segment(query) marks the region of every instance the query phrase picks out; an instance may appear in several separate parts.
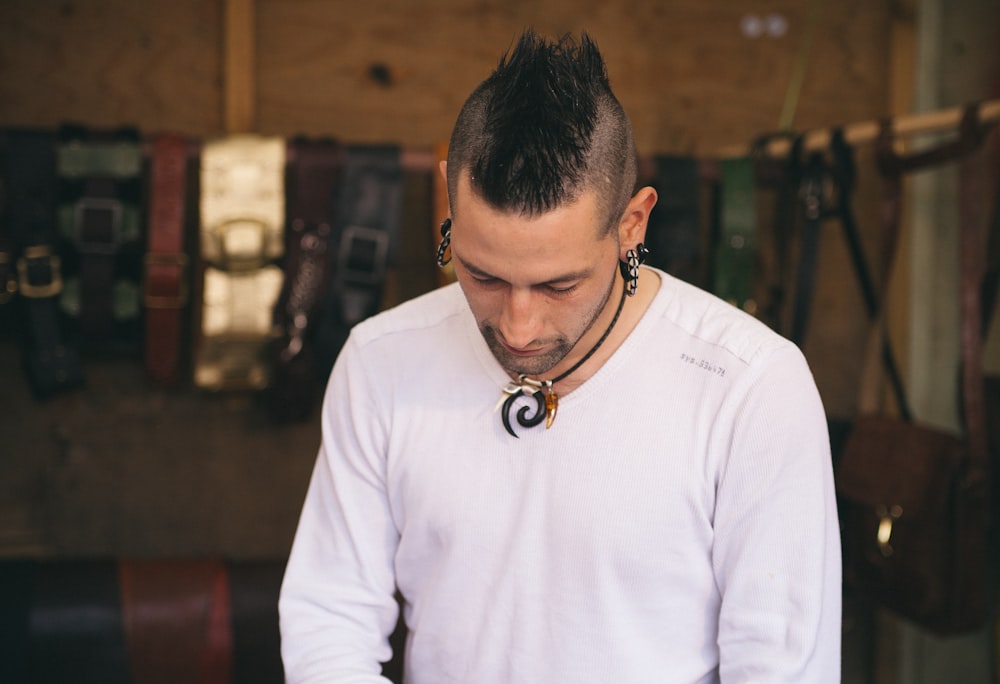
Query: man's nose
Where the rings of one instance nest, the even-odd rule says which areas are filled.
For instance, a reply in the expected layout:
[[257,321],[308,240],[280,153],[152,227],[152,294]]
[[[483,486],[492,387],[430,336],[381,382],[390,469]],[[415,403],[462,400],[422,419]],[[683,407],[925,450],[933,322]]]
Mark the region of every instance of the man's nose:
[[529,288],[513,288],[507,292],[499,323],[499,327],[505,341],[511,346],[518,349],[528,348],[535,340],[539,339],[541,331],[541,317],[536,294]]

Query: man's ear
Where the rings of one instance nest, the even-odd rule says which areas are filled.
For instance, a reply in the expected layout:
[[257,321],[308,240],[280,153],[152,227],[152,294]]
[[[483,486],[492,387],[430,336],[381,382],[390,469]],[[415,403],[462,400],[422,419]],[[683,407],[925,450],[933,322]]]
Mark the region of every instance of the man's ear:
[[447,183],[447,160],[441,160],[438,164],[439,171],[441,175],[443,180]]
[[619,224],[619,243],[624,248],[631,248],[639,243],[644,242],[650,214],[657,201],[658,197],[656,190],[650,186],[646,186],[639,189],[630,200]]

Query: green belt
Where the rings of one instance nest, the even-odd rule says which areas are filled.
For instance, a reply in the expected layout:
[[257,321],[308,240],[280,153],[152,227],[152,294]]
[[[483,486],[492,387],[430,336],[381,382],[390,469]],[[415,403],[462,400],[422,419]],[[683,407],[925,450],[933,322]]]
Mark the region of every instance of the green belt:
[[[76,251],[75,269],[67,274],[59,306],[79,325],[85,344],[95,348],[131,347],[138,343],[138,322],[141,311],[141,252],[142,231],[139,186],[142,168],[142,152],[138,140],[109,138],[104,131],[72,130],[71,139],[63,139],[56,151],[57,174],[63,183],[57,212],[58,228],[69,250]],[[134,249],[122,249],[129,244],[136,245]]]
[[757,239],[757,213],[753,162],[750,157],[720,160],[720,180],[721,184],[719,237],[714,256],[712,286],[715,294],[738,307],[752,313],[756,311],[756,303],[753,297],[755,254]]

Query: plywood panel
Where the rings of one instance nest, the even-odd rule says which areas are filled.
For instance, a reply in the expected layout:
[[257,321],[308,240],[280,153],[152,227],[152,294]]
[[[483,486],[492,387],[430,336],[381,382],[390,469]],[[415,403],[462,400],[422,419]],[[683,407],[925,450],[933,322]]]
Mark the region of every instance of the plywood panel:
[[[424,147],[446,138],[463,97],[493,68],[500,53],[526,24],[550,34],[588,30],[606,53],[614,86],[633,119],[641,152],[708,152],[777,127],[787,83],[804,37],[808,3],[789,0],[759,3],[734,0],[624,3],[608,1],[478,2],[458,0],[412,3],[399,0],[375,0],[361,4],[315,0],[258,0],[259,124],[266,133],[332,133],[348,139],[393,140]],[[888,9],[886,2],[823,3],[820,27],[813,38],[795,125],[815,127],[881,116],[886,108]],[[740,33],[741,21],[748,15],[762,17],[781,14],[789,24],[785,36],[749,38]]]
[[0,2],[0,125],[29,125],[52,126],[68,120],[96,126],[136,125],[145,130],[171,129],[197,136],[221,130],[221,101],[220,8],[218,3],[195,0],[164,2],[130,2],[126,0],[33,0],[29,2]]
[[[640,150],[645,153],[696,151],[706,153],[776,127],[790,76],[804,39],[809,4],[797,1],[689,0],[670,2],[450,0],[414,3],[407,0],[256,0],[256,112],[260,132],[330,134],[349,140],[396,141],[408,146],[429,146],[445,138],[465,95],[494,66],[501,50],[528,24],[546,33],[590,31],[607,55],[613,83],[634,120]],[[142,129],[171,128],[198,135],[222,133],[222,2],[133,3],[126,0],[40,0],[30,3],[0,2],[0,124],[51,124],[70,117],[92,125],[136,124]],[[822,4],[820,26],[811,42],[795,124],[807,128],[872,118],[885,113],[890,3],[854,1]],[[746,37],[740,30],[742,19],[778,14],[787,20],[787,32],[781,37]]]

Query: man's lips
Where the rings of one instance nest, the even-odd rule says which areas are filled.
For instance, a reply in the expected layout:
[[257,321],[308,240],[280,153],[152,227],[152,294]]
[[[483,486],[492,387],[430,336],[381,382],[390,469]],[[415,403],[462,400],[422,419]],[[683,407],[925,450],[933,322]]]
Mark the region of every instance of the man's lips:
[[513,355],[521,357],[528,357],[540,354],[543,350],[540,348],[516,348],[501,340],[501,344],[506,351]]

